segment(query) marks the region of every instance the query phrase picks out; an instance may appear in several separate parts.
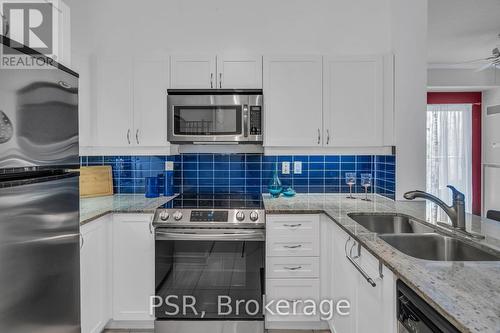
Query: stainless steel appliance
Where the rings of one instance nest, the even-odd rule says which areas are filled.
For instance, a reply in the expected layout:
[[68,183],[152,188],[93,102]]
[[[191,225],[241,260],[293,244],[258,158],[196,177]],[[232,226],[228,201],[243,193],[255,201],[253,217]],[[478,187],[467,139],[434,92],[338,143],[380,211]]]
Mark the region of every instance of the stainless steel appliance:
[[[48,69],[0,69],[0,332],[18,333],[35,332],[48,332],[55,333],[80,332],[79,251],[79,179],[77,170],[79,166],[78,127],[78,75],[65,67],[59,66]],[[0,37],[3,48],[9,47],[9,39]]]
[[247,90],[221,89],[215,90],[188,90],[170,89],[168,93],[167,101],[168,105],[168,139],[171,143],[220,144],[236,144],[240,143],[255,144],[262,143],[263,139],[262,134],[263,102],[262,89]]
[[458,333],[459,331],[434,309],[429,305],[404,283],[400,279],[397,282],[397,307],[398,329],[398,333]]
[[[263,322],[262,299],[264,293],[265,219],[261,195],[210,195],[184,194],[157,211],[154,218],[155,234],[155,266],[156,296],[163,300],[170,296],[169,302],[182,307],[184,301],[183,297],[194,297],[198,313],[189,310],[185,313],[172,313],[173,308],[165,303],[156,308],[155,332],[192,332],[196,322],[202,321],[201,328],[204,332],[218,332],[224,330],[243,332],[263,332]],[[228,308],[224,306],[222,314],[218,310],[220,295],[226,303],[228,296],[232,301],[233,310],[229,313],[225,313]],[[245,306],[246,302],[251,302],[250,311],[246,311]],[[237,310],[236,300],[244,300]],[[253,312],[258,305],[259,311]]]

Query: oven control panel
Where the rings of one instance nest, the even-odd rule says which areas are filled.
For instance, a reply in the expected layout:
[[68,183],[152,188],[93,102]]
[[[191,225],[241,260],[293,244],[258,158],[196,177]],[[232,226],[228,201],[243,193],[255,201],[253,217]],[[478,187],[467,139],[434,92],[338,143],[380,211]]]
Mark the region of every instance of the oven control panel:
[[228,220],[228,212],[226,211],[203,210],[202,210],[192,210],[191,212],[190,221],[195,222],[227,222]]
[[153,225],[166,224],[178,226],[208,226],[225,227],[228,225],[236,225],[248,228],[264,228],[265,218],[265,210],[237,209],[181,209],[169,208],[167,209],[157,209],[153,221]]

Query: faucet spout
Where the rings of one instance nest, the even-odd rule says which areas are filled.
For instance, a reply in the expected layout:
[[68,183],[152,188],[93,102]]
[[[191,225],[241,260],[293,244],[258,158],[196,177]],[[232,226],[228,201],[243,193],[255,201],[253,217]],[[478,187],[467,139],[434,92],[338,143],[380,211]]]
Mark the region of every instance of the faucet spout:
[[443,209],[450,219],[454,228],[461,229],[459,230],[465,231],[465,195],[457,190],[454,186],[449,185],[447,186],[452,192],[452,198],[453,202],[451,206],[449,206],[443,201],[437,197],[429,193],[422,191],[417,190],[404,193],[404,198],[408,200],[413,200],[417,198],[422,198],[433,202]]

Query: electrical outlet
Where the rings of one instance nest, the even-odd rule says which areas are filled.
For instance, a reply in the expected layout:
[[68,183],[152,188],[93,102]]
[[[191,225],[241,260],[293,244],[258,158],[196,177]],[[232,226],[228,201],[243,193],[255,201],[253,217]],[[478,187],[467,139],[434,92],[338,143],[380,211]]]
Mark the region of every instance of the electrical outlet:
[[282,174],[290,174],[290,162],[288,162],[284,161],[283,163],[282,161]]
[[172,161],[166,161],[165,164],[165,171],[172,171],[174,168],[174,162]]
[[295,161],[294,164],[294,174],[302,174],[302,162],[300,161]]

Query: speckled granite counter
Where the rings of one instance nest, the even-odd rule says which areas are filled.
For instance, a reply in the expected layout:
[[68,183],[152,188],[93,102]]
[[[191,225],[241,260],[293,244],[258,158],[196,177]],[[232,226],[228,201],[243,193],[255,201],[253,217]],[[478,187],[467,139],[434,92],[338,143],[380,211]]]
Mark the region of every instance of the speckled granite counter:
[[176,196],[152,198],[146,198],[143,194],[139,195],[131,194],[122,194],[118,195],[92,198],[86,198],[80,199],[80,224],[82,225],[96,219],[109,213],[154,213],[157,208],[175,198]]
[[[426,213],[426,202],[395,202],[378,195],[372,196],[373,201],[369,202],[345,199],[345,195],[325,194],[310,194],[287,198],[272,199],[269,195],[263,195],[266,214],[324,213],[365,247],[369,251],[384,262],[386,266],[444,316],[462,332],[500,332],[500,262],[447,262],[429,261],[413,258],[398,251],[347,216],[347,213],[359,212],[394,213],[406,214],[425,221]],[[500,223],[474,216],[467,215],[467,229],[488,236],[480,243],[496,247],[500,244]],[[435,220],[428,223],[435,224]]]

